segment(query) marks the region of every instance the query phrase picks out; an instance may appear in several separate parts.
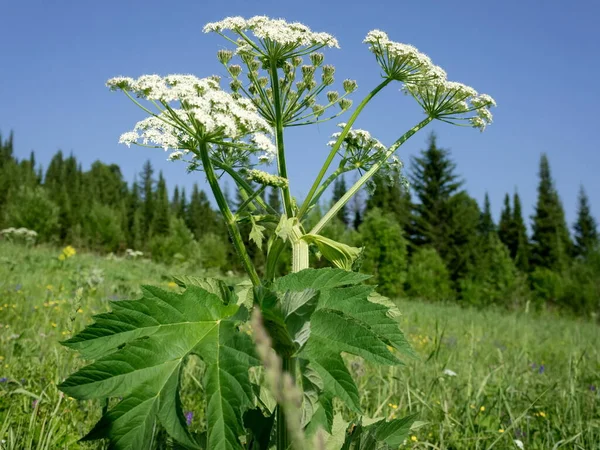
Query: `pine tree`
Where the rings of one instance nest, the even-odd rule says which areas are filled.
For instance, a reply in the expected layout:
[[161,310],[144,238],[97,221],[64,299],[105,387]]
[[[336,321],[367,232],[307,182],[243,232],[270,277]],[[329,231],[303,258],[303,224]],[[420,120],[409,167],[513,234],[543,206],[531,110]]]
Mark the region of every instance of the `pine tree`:
[[154,236],[166,235],[169,233],[170,219],[170,208],[166,183],[162,173],[160,171],[154,203],[155,207],[151,227],[151,235]]
[[[341,199],[343,195],[347,192],[345,177],[341,176],[335,180],[333,189],[332,204],[334,204]],[[336,216],[343,222],[346,227],[350,224],[350,220],[347,205],[344,205],[340,210]]]
[[267,202],[277,213],[281,214],[282,208],[280,193],[279,189],[274,187],[272,187],[269,191],[268,199]]
[[597,224],[590,211],[589,200],[583,187],[581,185],[578,198],[577,220],[574,225],[575,256],[587,256],[589,252],[597,247],[599,241],[598,236]]
[[496,227],[494,223],[491,211],[491,207],[488,193],[486,191],[484,203],[484,208],[481,214],[480,219],[480,224],[479,228],[481,235],[486,237],[491,234],[496,232]]
[[517,268],[526,273],[529,269],[529,243],[527,233],[527,229],[523,218],[520,197],[516,191],[513,196],[513,204],[514,206],[511,225],[512,234],[516,236],[516,246],[513,244],[509,249],[510,254],[514,261]]
[[532,217],[532,231],[531,264],[535,267],[542,267],[557,271],[563,270],[568,262],[568,257],[571,251],[571,243],[562,205],[554,185],[547,156],[542,154],[540,162],[538,197],[534,215]]

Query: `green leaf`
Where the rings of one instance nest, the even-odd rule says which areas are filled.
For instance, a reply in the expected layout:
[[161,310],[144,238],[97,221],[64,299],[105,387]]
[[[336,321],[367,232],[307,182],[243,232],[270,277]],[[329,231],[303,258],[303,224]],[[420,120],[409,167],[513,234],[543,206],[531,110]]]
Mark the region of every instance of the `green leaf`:
[[404,418],[396,419],[389,421],[382,420],[367,426],[363,426],[361,421],[350,425],[347,431],[345,441],[342,450],[374,450],[382,448],[387,449],[396,449],[403,443],[410,433],[412,423],[416,420],[416,415],[412,415]]
[[185,289],[191,286],[196,286],[216,295],[227,305],[231,302],[236,303],[236,297],[233,291],[226,283],[221,280],[210,278],[203,278],[191,276],[173,276],[173,280],[181,287]]
[[[122,397],[121,401],[103,416],[87,437],[88,439],[109,438],[113,449],[147,449],[157,420],[173,438],[186,447],[199,448],[186,429],[181,408],[178,391],[183,364],[190,355],[198,355],[206,365],[204,385],[207,396],[206,412],[208,433],[208,447],[212,449],[241,449],[238,437],[244,433],[242,418],[244,411],[253,406],[253,395],[248,372],[249,367],[260,364],[255,357],[253,344],[248,335],[238,331],[236,323],[246,315],[245,310],[234,303],[227,304],[219,295],[191,284],[183,294],[167,292],[155,287],[144,287],[141,300],[114,302],[112,313],[95,316],[96,322],[63,344],[81,352],[85,357],[99,359],[69,377],[58,387],[66,394],[79,399]],[[208,283],[215,287],[219,283]]]
[[308,243],[316,245],[319,250],[324,257],[338,268],[350,271],[361,254],[364,249],[349,246],[347,245],[319,235],[306,234],[301,237]]
[[249,239],[254,242],[259,249],[262,249],[262,244],[265,237],[263,231],[267,230],[263,225],[257,224],[253,216],[250,216],[251,221],[252,225],[251,230],[249,235]]
[[301,379],[303,392],[302,411],[302,425],[305,426],[310,422],[319,406],[319,400],[320,394],[323,390],[324,386],[322,378],[319,376],[318,372],[308,365],[307,360],[300,360],[301,374]]
[[310,288],[320,290],[330,289],[335,287],[359,284],[372,276],[359,273],[333,268],[325,268],[323,269],[307,269],[276,279],[273,283],[272,289],[276,291],[283,292],[288,290],[295,291],[300,291]]

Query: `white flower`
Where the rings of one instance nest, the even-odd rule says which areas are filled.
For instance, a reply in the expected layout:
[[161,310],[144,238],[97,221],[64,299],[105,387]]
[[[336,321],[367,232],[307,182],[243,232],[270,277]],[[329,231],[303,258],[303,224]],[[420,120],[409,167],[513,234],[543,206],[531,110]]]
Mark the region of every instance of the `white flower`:
[[429,57],[411,45],[391,41],[385,32],[378,30],[373,30],[368,33],[363,42],[369,44],[370,51],[374,53],[378,62],[388,77],[399,81],[406,82],[422,80],[441,79],[446,79],[446,72],[438,66],[434,65]]
[[[252,31],[255,36],[264,41],[268,40],[281,45],[297,48],[301,46],[314,47],[332,47],[339,48],[337,40],[328,33],[316,32],[311,31],[310,28],[298,22],[290,23],[282,19],[274,19],[264,16],[255,16],[247,20],[239,16],[237,17],[229,17],[221,21],[206,24],[203,30],[205,33],[212,32],[221,33],[225,31],[231,31],[235,33],[243,32],[248,30]],[[247,50],[252,47],[247,44],[241,44]]]
[[457,373],[449,369],[444,369],[443,374],[452,377],[456,377],[457,375]]
[[524,445],[522,441],[517,439],[515,439],[514,442],[517,447],[522,450],[524,450]]
[[168,156],[167,160],[170,161],[175,161],[179,160],[183,158],[185,154],[183,151],[174,151]]
[[478,94],[476,90],[471,87],[461,83],[438,79],[434,79],[421,82],[406,83],[403,88],[406,93],[412,95],[430,117],[457,125],[469,125],[483,131],[487,125],[491,124],[493,117],[488,108],[497,105],[492,97],[486,94]]

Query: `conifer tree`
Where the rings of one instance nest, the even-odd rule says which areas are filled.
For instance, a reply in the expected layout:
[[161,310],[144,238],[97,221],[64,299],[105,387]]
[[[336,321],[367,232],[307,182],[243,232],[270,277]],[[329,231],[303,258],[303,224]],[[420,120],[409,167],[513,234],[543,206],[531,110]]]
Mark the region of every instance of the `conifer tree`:
[[216,214],[212,209],[209,201],[204,191],[200,190],[196,182],[193,187],[191,198],[187,210],[186,224],[198,241],[205,235],[211,233],[221,234],[218,225]]
[[513,237],[511,232],[512,228],[513,215],[510,202],[510,197],[508,193],[506,193],[504,199],[504,204],[503,208],[501,212],[500,219],[498,226],[498,235],[501,241],[510,249],[513,243]]
[[172,211],[173,215],[177,216],[177,212],[180,205],[180,195],[179,188],[176,184],[170,206]]
[[526,226],[523,218],[520,197],[516,191],[513,196],[513,203],[514,207],[512,217],[511,227],[512,233],[516,238],[513,242],[517,241],[515,246],[514,242],[511,247],[508,247],[511,257],[514,261],[517,268],[526,273],[529,269],[529,244]]
[[141,180],[142,208],[143,213],[142,216],[143,219],[142,224],[142,233],[145,238],[149,235],[150,227],[153,220],[154,208],[154,180],[153,178],[154,170],[150,161],[151,160],[147,160],[143,167],[142,171],[140,175]]
[[574,225],[575,256],[587,256],[591,250],[594,250],[598,245],[598,235],[597,224],[593,216],[592,216],[589,204],[589,199],[582,185],[579,190],[577,213],[577,219]]
[[496,232],[496,227],[494,223],[491,211],[491,207],[488,193],[486,191],[484,202],[484,207],[480,217],[480,225],[479,227],[481,235],[486,237],[491,234]]
[[375,188],[370,194],[366,203],[365,214],[374,208],[378,208],[392,215],[405,231],[408,235],[409,228],[411,209],[410,193],[406,187],[406,182],[402,180],[399,174],[396,174],[392,180],[384,176],[374,176],[373,181]]
[[538,197],[534,215],[532,217],[532,242],[530,259],[533,266],[558,271],[563,270],[566,266],[571,249],[571,243],[568,229],[566,224],[564,211],[553,181],[547,156],[542,154],[540,162]]
[[481,213],[476,200],[470,197],[464,190],[451,197],[448,203],[448,222],[444,228],[447,233],[443,240],[438,241],[441,245],[440,255],[444,260],[450,272],[452,281],[456,282],[461,279],[468,277],[476,267],[480,251],[480,242],[478,232],[480,224]]
[[[342,175],[335,180],[333,190],[332,203],[335,203],[346,193],[347,189],[345,179]],[[340,210],[337,216],[342,222],[346,227],[350,224],[350,220],[347,205],[344,205]]]
[[185,220],[187,208],[187,199],[186,194],[185,187],[182,187],[180,197],[179,205],[177,206],[176,217]]
[[154,203],[155,207],[151,227],[151,235],[154,236],[166,235],[169,233],[170,219],[170,207],[165,179],[164,178],[162,172],[160,172],[156,190]]

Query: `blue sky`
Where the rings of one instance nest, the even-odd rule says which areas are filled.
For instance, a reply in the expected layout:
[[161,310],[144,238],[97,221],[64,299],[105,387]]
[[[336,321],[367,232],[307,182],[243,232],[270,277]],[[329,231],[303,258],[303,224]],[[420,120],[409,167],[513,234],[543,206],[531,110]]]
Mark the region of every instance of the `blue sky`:
[[[148,73],[191,73],[201,76],[224,73],[216,58],[216,51],[228,45],[220,36],[202,34],[203,24],[234,15],[250,16],[258,14],[303,22],[316,31],[328,31],[339,40],[341,49],[326,51],[326,62],[336,65],[336,79],[355,78],[360,86],[353,98],[358,103],[379,81],[380,69],[362,41],[368,30],[382,29],[394,40],[415,45],[446,70],[450,79],[465,83],[496,98],[494,123],[484,133],[441,123],[431,124],[441,146],[450,149],[470,194],[481,203],[487,190],[497,220],[505,192],[519,191],[526,215],[531,214],[536,198],[537,174],[540,154],[546,151],[570,225],[574,221],[577,193],[581,183],[587,190],[595,217],[600,216],[600,155],[597,131],[596,102],[600,97],[599,27],[600,3],[593,1],[422,1],[300,1],[153,1],[20,1],[3,3],[0,33],[0,130],[4,136],[14,130],[17,157],[26,157],[32,149],[45,167],[57,149],[74,153],[86,168],[95,160],[119,164],[130,181],[149,157],[157,169],[163,170],[171,187],[176,183],[190,187],[194,181],[202,181],[202,174],[186,175],[183,163],[169,163],[162,151],[117,145],[118,137],[144,115],[121,94],[108,92],[103,83],[116,75],[137,76]],[[357,124],[389,144],[423,117],[414,100],[401,94],[393,84],[369,105]],[[293,194],[303,198],[327,153],[326,143],[336,123],[294,130],[286,133]],[[400,148],[399,155],[405,162],[425,146],[427,128]]]

